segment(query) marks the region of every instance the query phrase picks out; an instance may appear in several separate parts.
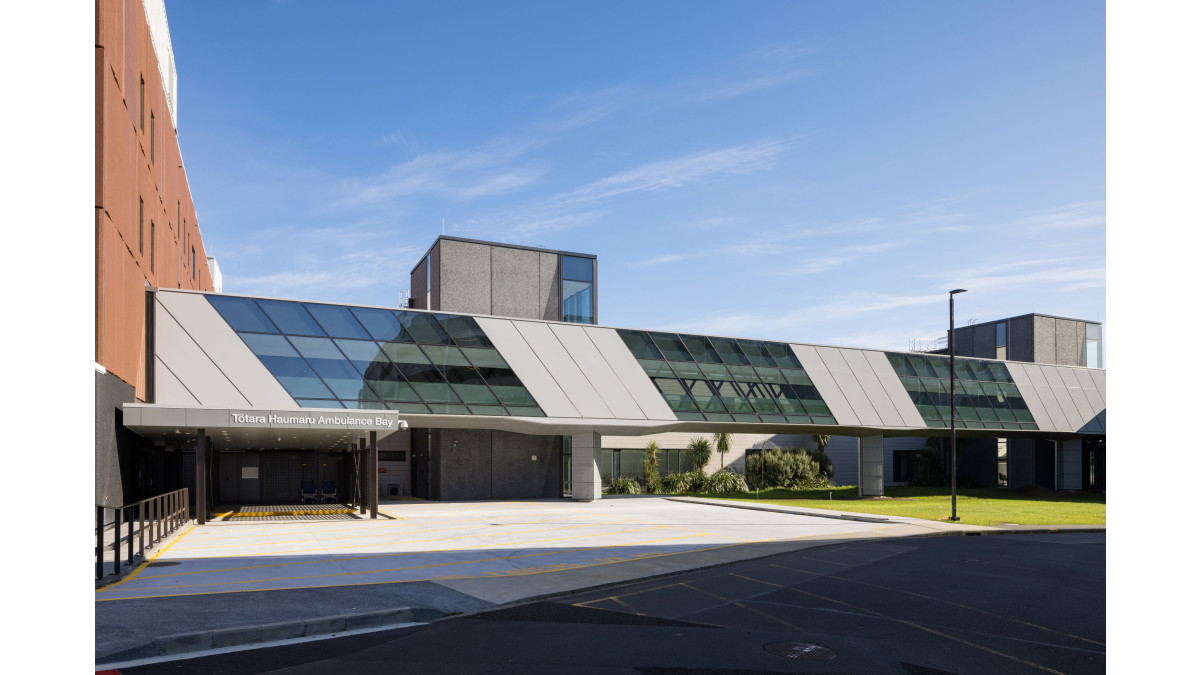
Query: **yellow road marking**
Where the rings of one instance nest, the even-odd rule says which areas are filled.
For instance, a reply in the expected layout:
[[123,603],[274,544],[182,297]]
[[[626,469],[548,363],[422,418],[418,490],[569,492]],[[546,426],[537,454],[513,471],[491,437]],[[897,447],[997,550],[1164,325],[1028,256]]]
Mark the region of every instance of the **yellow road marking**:
[[243,512],[230,513],[222,515],[232,518],[265,517],[282,516],[319,515],[343,515],[355,513],[355,509],[332,509],[328,510],[292,511]]
[[798,632],[804,632],[804,629],[784,620],[748,606],[740,602],[732,602],[733,605],[777,622],[790,628]]
[[[291,577],[278,577],[271,579],[251,579],[223,582],[213,582],[178,586],[156,587],[143,587],[135,590],[146,591],[253,583],[261,583],[265,581],[278,581],[347,576],[362,576],[393,572],[399,572],[423,569],[509,560],[594,550],[600,550],[633,546],[640,546],[693,537],[697,535],[686,535],[682,536],[620,545],[601,546],[567,550],[556,550],[520,555],[502,556],[480,559],[443,562],[397,568],[390,568],[333,574],[306,575]],[[484,575],[485,577],[506,576],[519,576],[519,574],[493,573]],[[150,580],[162,577],[145,577]],[[622,560],[610,560],[616,562]]]
[[[624,562],[629,562],[729,548],[744,545],[742,544],[723,544],[717,546],[654,554],[643,554],[630,558],[616,558],[598,561],[590,564],[582,564],[564,569],[582,569]],[[304,589],[312,588],[315,586],[292,586],[279,588],[209,591],[189,593],[166,594],[118,598],[98,598],[96,602],[107,602],[129,600],[152,600],[158,598],[216,594],[241,593]],[[471,580],[495,577],[462,575],[386,581],[369,581],[340,584],[329,584],[318,587],[331,588],[386,584],[413,583],[427,581],[441,581],[457,579]],[[545,571],[517,572],[504,576],[529,576],[549,572]],[[580,551],[616,548],[620,546],[609,546],[586,549],[575,549]],[[553,551],[534,555],[548,555],[565,551]],[[747,543],[764,543],[775,540],[761,540]]]
[[[441,549],[431,551],[408,551],[368,556],[358,556],[338,559],[316,560],[311,560],[225,568],[210,570],[202,570],[150,576],[144,579],[156,579],[191,575],[288,566],[349,562],[372,559],[387,558],[414,555],[474,550],[488,550],[477,546],[465,546],[453,548]],[[611,534],[626,534],[655,529],[662,529],[660,528],[645,528],[615,533],[604,533],[575,536],[533,540],[522,542],[513,542],[507,545],[514,546],[600,536]]]
[[860,607],[852,604],[793,587],[788,587],[789,590],[848,607],[877,616],[881,618],[897,622],[913,628],[946,638],[983,651],[1044,671],[1058,675],[1066,675],[1060,671],[1029,661],[999,651],[910,621],[894,617],[864,607]]
[[188,530],[179,535],[171,542],[154,554],[150,559],[145,561],[140,565],[126,577],[112,584],[96,589],[96,593],[104,591],[110,590],[135,578],[150,564],[193,530],[195,526],[190,526]]
[[1086,642],[1102,647],[1106,647],[1106,643],[1093,640],[1080,636],[1056,630],[1048,627],[954,602],[915,592],[842,577],[830,574],[826,575],[819,575],[818,573],[795,569],[771,563],[771,566],[798,572],[812,574],[847,582],[916,597],[979,613],[994,618],[1001,619],[1062,636]]

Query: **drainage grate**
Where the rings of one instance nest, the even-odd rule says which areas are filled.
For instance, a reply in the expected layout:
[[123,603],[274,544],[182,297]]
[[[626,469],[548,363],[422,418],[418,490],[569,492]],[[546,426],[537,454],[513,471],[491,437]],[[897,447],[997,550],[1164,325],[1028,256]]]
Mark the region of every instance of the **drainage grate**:
[[837,652],[829,648],[817,644],[801,642],[777,642],[764,645],[764,651],[777,656],[800,661],[828,661],[837,657]]

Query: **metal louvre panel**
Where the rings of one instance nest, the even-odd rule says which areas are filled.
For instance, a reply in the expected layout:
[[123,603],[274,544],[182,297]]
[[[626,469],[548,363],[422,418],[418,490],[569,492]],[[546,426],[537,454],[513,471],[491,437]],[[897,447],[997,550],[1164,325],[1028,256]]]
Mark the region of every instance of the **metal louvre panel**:
[[1029,364],[1026,368],[1026,373],[1051,420],[1051,425],[1044,427],[1039,424],[1040,429],[1046,431],[1074,431],[1069,422],[1057,398],[1054,394],[1042,371],[1041,367],[1035,364]]
[[552,376],[583,417],[598,418],[613,418],[613,414],[547,324],[524,321],[514,321],[513,325],[530,346]]
[[646,419],[641,409],[596,347],[586,334],[582,326],[555,324],[551,324],[550,328],[587,379],[600,395],[615,418],[638,419]]
[[891,398],[880,383],[879,378],[861,350],[853,349],[839,349],[840,353],[850,368],[860,386],[884,425],[898,427],[906,425]]
[[[199,348],[236,387],[240,394],[252,407],[276,409],[295,409],[300,407],[208,301],[203,294],[160,292],[154,293],[161,309],[173,317]],[[156,339],[156,352],[161,350]],[[214,405],[205,401],[204,405]]]
[[863,355],[875,374],[880,384],[901,417],[902,425],[908,427],[926,427],[926,424],[884,353],[879,351],[862,350]]
[[814,347],[810,345],[792,344],[789,345],[816,388],[838,424],[843,425],[858,425],[862,423],[840,388],[837,382]]
[[1042,402],[1038,391],[1029,376],[1026,364],[1015,362],[1004,362],[1029,411],[1040,430],[1055,430],[1055,423]]
[[837,383],[840,389],[862,424],[870,426],[883,426],[883,420],[858,381],[848,363],[842,354],[842,349],[828,347],[815,347],[816,351]]
[[[249,402],[222,371],[165,309],[160,306],[155,316],[155,357],[173,373],[178,380],[202,406],[217,407],[251,407]],[[289,398],[290,407],[297,405]]]
[[480,317],[476,317],[477,323],[548,417],[582,417],[541,361],[510,320]]
[[1042,372],[1045,377],[1064,412],[1072,431],[1078,431],[1083,429],[1086,423],[1083,412],[1080,411],[1063,380],[1058,368],[1053,366],[1042,366]]
[[676,416],[624,342],[613,328],[583,327],[585,333],[593,343],[639,407],[646,419],[667,420],[676,420]]

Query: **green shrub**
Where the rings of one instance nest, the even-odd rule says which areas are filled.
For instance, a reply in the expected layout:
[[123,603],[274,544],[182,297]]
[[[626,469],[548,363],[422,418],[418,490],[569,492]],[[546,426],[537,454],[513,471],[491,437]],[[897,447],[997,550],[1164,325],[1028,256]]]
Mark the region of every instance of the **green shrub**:
[[685,491],[690,493],[706,491],[708,476],[702,471],[698,470],[682,474],[685,480]]
[[742,475],[726,470],[721,470],[707,477],[705,492],[714,493],[734,493],[747,492],[749,488],[745,479]]
[[749,456],[746,460],[746,479],[750,487],[757,488],[781,487],[794,489],[828,485],[828,476],[824,474],[818,461],[805,450],[792,448],[776,448]]
[[607,491],[610,494],[641,494],[641,489],[637,481],[632,478],[623,476],[623,477],[614,478],[610,487]]
[[656,441],[650,441],[643,450],[643,459],[645,482],[648,493],[654,493],[658,492],[660,485],[660,480],[657,469],[658,465],[658,460],[657,455],[659,451],[659,447]]
[[679,474],[678,473],[668,475],[662,478],[660,488],[663,493],[677,494],[687,492],[688,490],[688,480],[686,474]]

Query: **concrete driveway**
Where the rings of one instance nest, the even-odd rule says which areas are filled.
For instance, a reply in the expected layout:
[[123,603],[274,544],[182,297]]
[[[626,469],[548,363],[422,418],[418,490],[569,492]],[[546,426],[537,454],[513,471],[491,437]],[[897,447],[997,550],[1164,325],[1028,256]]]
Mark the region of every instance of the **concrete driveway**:
[[869,523],[680,503],[652,497],[607,498],[590,504],[563,500],[500,502],[394,502],[380,507],[392,519],[340,522],[221,522],[188,529],[153,561],[121,583],[98,590],[98,602],[180,596],[393,583],[434,582],[494,603],[753,557],[808,541],[876,536],[906,525],[894,523]]

